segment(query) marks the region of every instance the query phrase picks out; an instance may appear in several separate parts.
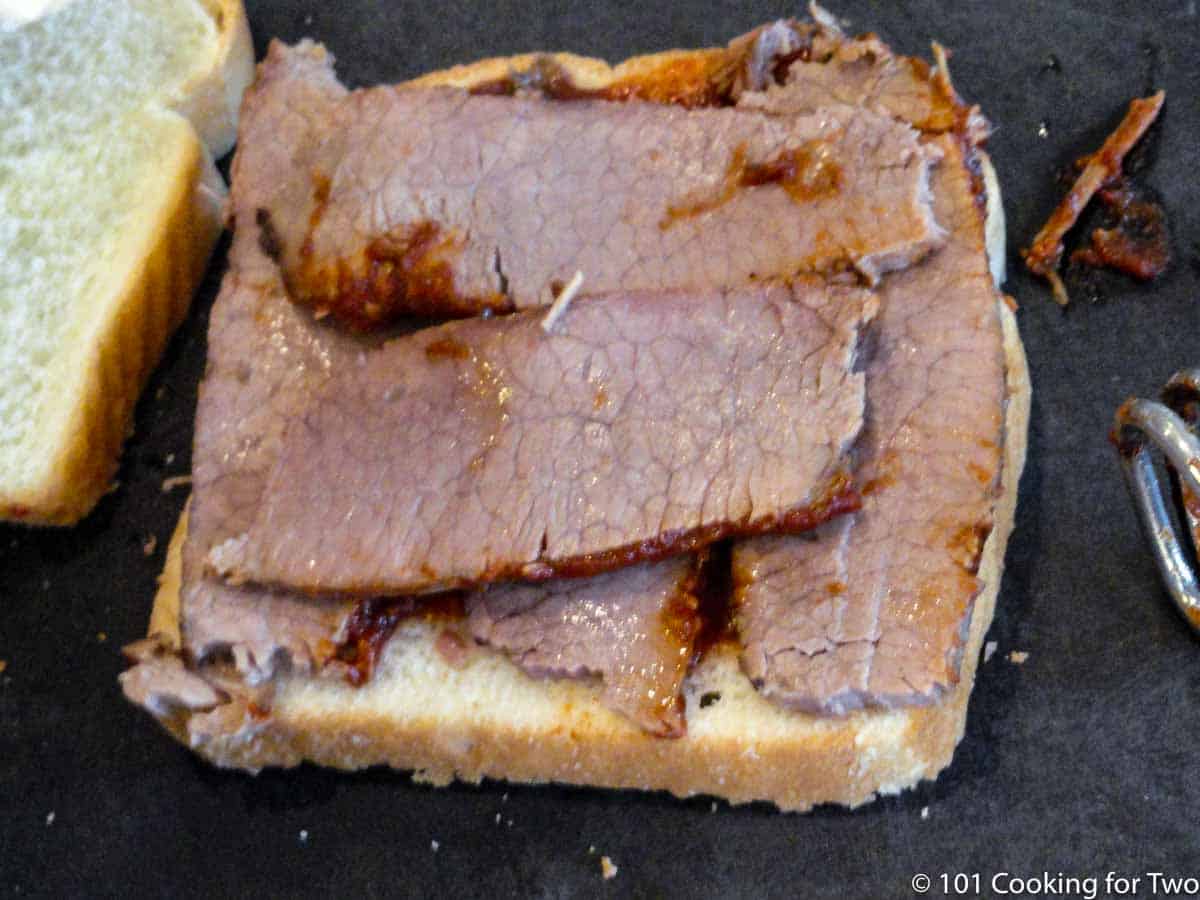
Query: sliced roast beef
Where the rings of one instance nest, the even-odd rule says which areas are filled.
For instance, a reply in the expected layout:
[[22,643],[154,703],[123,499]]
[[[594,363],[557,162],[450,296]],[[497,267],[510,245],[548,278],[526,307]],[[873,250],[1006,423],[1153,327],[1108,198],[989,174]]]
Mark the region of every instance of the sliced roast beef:
[[[188,516],[188,535],[183,547],[180,619],[185,656],[198,661],[229,653],[252,683],[269,677],[280,665],[302,671],[312,667],[355,604],[347,599],[299,598],[285,592],[233,586],[205,575],[204,557],[213,544],[245,531],[252,520],[287,422],[300,412],[306,399],[333,369],[351,363],[371,342],[314,323],[310,314],[289,301],[274,261],[265,253],[252,208],[245,205],[239,185],[262,179],[253,151],[240,150],[234,160],[231,199],[235,231],[226,274],[210,315],[205,376],[200,386],[193,450],[193,489]],[[244,149],[275,142],[298,143],[331,100],[345,92],[331,75],[296,80],[288,117],[263,116],[258,109],[265,100],[255,89],[247,92],[238,136]],[[304,52],[317,58],[324,52],[309,44]]]
[[[836,105],[805,116],[766,116],[728,108],[691,110],[645,102],[557,102],[537,96],[474,96],[455,88],[404,89],[381,87],[329,98],[319,116],[265,144],[243,145],[238,206],[259,226],[264,247],[278,256],[293,298],[364,328],[408,312],[451,315],[547,304],[554,286],[581,269],[592,292],[737,287],[750,280],[856,267],[871,279],[919,259],[941,241],[926,198],[928,172],[938,153],[905,124],[863,109]],[[310,81],[332,82],[328,57],[273,43],[247,114],[255,128],[294,117],[293,92],[311,93]]]
[[829,524],[811,539],[780,537],[757,539],[735,546],[734,565],[743,668],[769,699],[800,709],[838,713],[861,706],[931,702],[957,681],[961,652],[978,584],[975,574],[984,540],[990,531],[1003,443],[1005,366],[994,290],[985,253],[983,223],[957,140],[943,138],[947,162],[937,173],[933,185],[936,214],[950,229],[949,243],[920,267],[890,276],[881,286],[875,349],[867,370],[869,410],[858,452],[864,506],[852,519]]
[[739,107],[778,115],[804,116],[832,106],[844,105],[871,110],[907,123],[924,132],[944,132],[954,127],[964,111],[945,78],[937,78],[923,59],[895,55],[878,37],[868,36],[842,41],[820,40],[815,51],[788,62],[781,83],[766,82],[764,91],[743,93],[738,100]]
[[694,573],[691,557],[677,557],[588,578],[558,580],[544,585],[511,585],[494,587],[472,594],[468,600],[468,626],[476,640],[504,651],[533,677],[600,678],[605,704],[635,720],[647,732],[664,736],[681,736],[685,730],[681,692],[699,628],[697,604],[692,588]]
[[354,603],[344,599],[298,598],[285,592],[233,586],[204,574],[204,557],[211,545],[244,531],[252,521],[287,422],[302,411],[306,399],[328,375],[331,367],[350,364],[363,351],[360,343],[334,329],[315,327],[310,315],[290,302],[265,265],[257,269],[260,253],[250,232],[235,237],[230,266],[210,318],[207,370],[200,389],[193,456],[193,491],[189,511],[188,537],[183,550],[181,621],[185,649],[198,659],[231,650],[241,668],[255,678],[268,676],[281,662],[304,668],[313,663],[317,647],[336,632]]
[[[971,570],[989,524],[991,483],[998,461],[1000,413],[993,400],[1003,381],[994,366],[998,340],[991,306],[984,303],[979,271],[987,266],[963,188],[966,178],[956,146],[947,141],[906,162],[924,169],[941,148],[951,154],[937,187],[938,221],[952,228],[954,243],[915,273],[886,279],[883,353],[897,368],[894,378],[878,359],[868,376],[872,400],[866,462],[870,476],[867,509],[800,538],[756,539],[737,549],[745,668],[771,698],[798,707],[837,712],[856,703],[924,702],[957,677],[958,636],[966,627],[976,585]],[[318,168],[332,109],[379,101],[346,94],[321,49],[308,43],[291,50],[273,46],[245,103],[230,204],[236,227],[230,267],[209,326],[209,363],[198,408],[191,517],[181,592],[184,655],[190,662],[229,652],[250,683],[267,678],[277,666],[319,671],[356,602],[230,583],[204,572],[208,550],[252,527],[269,474],[278,462],[284,429],[330,375],[356,363],[375,343],[324,325],[289,301],[277,262],[291,254],[315,255],[308,233],[325,223],[337,194],[337,173]],[[552,616],[598,584],[680,564],[667,561],[581,581],[494,588],[470,600],[478,636],[544,675],[579,674],[604,680],[606,700],[638,717],[608,686],[617,664]],[[748,86],[788,82],[752,98],[741,92],[742,115],[811,113],[829,100],[797,101],[810,81],[808,96],[863,103],[877,113],[940,131],[920,102],[908,107],[871,99],[889,95],[874,88],[834,92],[820,82],[837,67],[862,67],[862,47],[838,55],[841,38],[807,28],[796,45],[777,26],[756,60]],[[448,269],[456,281],[448,312],[467,284],[464,254],[432,215],[421,230],[399,231],[374,250],[373,275],[385,283],[397,269],[414,284],[417,299],[430,294]],[[711,185],[754,180],[774,169],[787,181],[787,157],[750,153],[732,167],[739,144],[725,145],[725,156],[705,163]],[[479,296],[505,308],[514,303],[511,263],[497,245],[473,269]],[[754,199],[731,245],[739,253],[775,239],[781,220]],[[728,216],[743,194],[781,195],[784,189],[746,184],[724,204],[681,219],[662,232]],[[576,254],[593,245],[613,254],[623,229],[591,232],[576,246],[556,240],[573,229],[550,216],[556,245]],[[960,474],[971,451],[967,435],[977,435],[977,493],[939,486],[943,473]],[[726,246],[681,256],[675,271],[689,273],[732,255]],[[589,288],[596,288],[599,269],[564,259],[552,276],[528,276],[539,292],[549,280],[585,267]],[[666,588],[633,599],[626,588],[612,588],[648,621]],[[901,247],[915,247],[908,214],[880,226]],[[374,198],[370,215],[388,223],[383,182],[362,188]],[[962,403],[946,408],[946,386],[964,372]],[[969,363],[950,340],[960,335],[983,361]],[[901,61],[916,80],[918,100],[927,80],[920,65]],[[686,195],[683,205],[711,206],[717,193]],[[598,125],[592,145],[597,154],[611,147]],[[992,436],[975,426],[994,413]],[[675,643],[662,641],[659,660],[667,660]],[[567,162],[556,144],[545,148],[549,157]],[[921,463],[921,448],[946,448]],[[386,155],[385,130],[379,129],[379,155]],[[445,156],[449,173],[463,161]],[[749,228],[769,224],[765,238]],[[675,191],[664,202],[681,206]],[[895,598],[886,590],[897,575]]]
[[454,322],[397,339],[335,370],[285,428],[278,459],[246,533],[213,548],[213,567],[235,580],[277,584],[309,591],[403,594],[445,589],[509,578],[534,579],[591,574],[691,550],[728,535],[805,530],[848,508],[853,499],[845,474],[847,452],[863,422],[863,375],[852,372],[860,327],[874,314],[874,296],[859,289],[800,279],[791,285],[763,285],[734,291],[622,293],[578,298],[548,333],[541,311]]

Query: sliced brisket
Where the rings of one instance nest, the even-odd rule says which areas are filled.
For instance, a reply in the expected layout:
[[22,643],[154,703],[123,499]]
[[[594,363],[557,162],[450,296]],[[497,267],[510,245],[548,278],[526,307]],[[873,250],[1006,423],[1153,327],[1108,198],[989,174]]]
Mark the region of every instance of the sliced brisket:
[[740,543],[733,553],[744,670],[770,699],[800,709],[836,714],[864,705],[888,706],[932,701],[957,681],[962,647],[978,585],[975,575],[982,546],[990,531],[1004,436],[1005,368],[995,292],[989,273],[982,220],[957,140],[942,138],[946,159],[933,184],[936,215],[951,230],[947,245],[920,267],[890,276],[880,288],[880,313],[873,329],[877,343],[867,370],[869,410],[858,452],[864,506],[853,518],[829,524],[809,538],[770,537]]
[[681,693],[699,626],[692,586],[694,575],[692,558],[678,557],[588,578],[559,580],[543,585],[498,586],[475,593],[468,600],[468,626],[476,640],[502,650],[533,677],[600,678],[604,702],[655,735],[678,737],[686,731]]
[[782,83],[767,83],[765,91],[745,93],[738,98],[740,108],[788,116],[804,116],[832,106],[844,105],[868,110],[897,119],[927,133],[948,131],[957,124],[964,111],[945,79],[935,77],[927,63],[919,58],[897,56],[878,38],[870,35],[842,42],[819,41],[814,51],[788,64]]
[[[328,72],[327,76],[296,79],[288,117],[268,117],[258,113],[264,98],[254,90],[247,91],[239,133],[242,148],[234,158],[231,200],[235,231],[227,271],[210,315],[206,372],[199,391],[193,453],[193,490],[188,513],[188,535],[183,547],[180,619],[185,656],[197,661],[229,653],[252,683],[268,678],[280,665],[303,671],[322,659],[322,651],[354,606],[353,600],[302,598],[283,592],[235,586],[205,575],[204,557],[212,545],[244,531],[251,522],[286,425],[333,368],[347,365],[364,350],[365,340],[315,325],[310,314],[287,299],[275,262],[263,252],[252,206],[242,202],[241,183],[262,183],[268,174],[251,148],[274,142],[298,143],[331,100],[345,91]],[[291,61],[323,58],[324,50],[306,43]]]
[[454,322],[397,339],[335,369],[300,411],[289,408],[280,454],[245,534],[214,548],[209,561],[230,578],[315,591],[400,594],[423,592],[513,578],[534,580],[591,574],[695,549],[727,535],[805,530],[848,508],[854,499],[845,478],[846,453],[862,426],[863,376],[852,372],[860,327],[873,316],[875,299],[863,290],[800,279],[790,286],[764,285],[735,291],[624,293],[578,298],[548,334],[540,311]]
[[[236,225],[231,265],[211,317],[209,363],[199,399],[189,540],[184,550],[181,620],[185,655],[192,662],[228,652],[251,684],[281,667],[320,671],[356,603],[246,585],[236,587],[204,571],[210,548],[246,532],[254,523],[288,423],[307,409],[331,374],[359,367],[375,342],[320,323],[289,299],[277,262],[292,262],[293,289],[299,269],[319,258],[354,277],[366,269],[388,293],[390,284],[404,287],[401,303],[451,312],[543,302],[545,289],[583,267],[591,291],[605,278],[660,278],[652,286],[681,286],[670,278],[736,285],[750,274],[768,274],[767,261],[791,269],[855,260],[838,245],[811,246],[790,258],[804,226],[784,229],[781,224],[847,198],[845,168],[837,195],[805,202],[801,209],[779,185],[737,189],[727,202],[661,227],[669,206],[705,205],[748,170],[786,164],[777,152],[800,149],[794,113],[813,113],[832,102],[863,104],[869,111],[834,110],[839,120],[873,138],[850,156],[853,167],[890,156],[885,183],[903,186],[871,213],[857,263],[875,252],[899,262],[915,259],[937,245],[928,204],[920,195],[924,174],[941,151],[950,155],[936,183],[937,221],[951,229],[952,242],[926,265],[886,281],[880,351],[868,374],[871,406],[865,440],[866,508],[858,517],[841,517],[805,538],[763,537],[737,547],[745,669],[771,699],[805,709],[838,712],[857,704],[925,702],[957,678],[960,641],[977,587],[973,572],[989,524],[999,454],[1003,366],[981,235],[959,149],[951,140],[912,149],[916,136],[880,115],[940,131],[949,124],[924,64],[891,57],[884,47],[803,29],[791,37],[773,25],[746,82],[751,88],[782,79],[786,84],[740,97],[743,111],[717,111],[712,152],[691,152],[707,192],[676,191],[676,174],[638,183],[633,200],[657,196],[658,209],[642,212],[657,232],[644,255],[627,225],[597,199],[618,194],[629,173],[661,160],[605,171],[596,188],[582,179],[594,159],[621,164],[616,120],[580,104],[577,126],[589,115],[586,131],[568,135],[546,132],[540,144],[523,146],[505,129],[476,153],[455,155],[447,122],[396,123],[402,93],[389,88],[349,95],[336,79],[324,51],[306,42],[293,50],[274,45],[247,95],[235,163],[232,214]],[[535,675],[600,677],[606,702],[660,733],[675,733],[678,720],[636,702],[640,687],[678,697],[673,666],[685,641],[659,628],[664,609],[686,610],[676,575],[682,559],[644,565],[584,580],[495,587],[467,598],[475,637],[510,654]],[[584,222],[548,202],[529,174],[504,195],[504,207],[480,212],[471,206],[454,229],[440,201],[420,207],[383,160],[398,146],[411,169],[418,147],[438,154],[426,158],[427,184],[441,183],[449,198],[486,183],[475,175],[498,160],[541,155],[574,191],[591,191]],[[454,91],[425,91],[443,113],[468,101]],[[754,125],[740,176],[733,166],[745,121],[775,123]],[[651,127],[653,116],[630,105],[623,128]],[[538,117],[542,101],[490,98]],[[350,279],[351,299],[373,299],[375,287]],[[476,212],[501,236],[477,241]],[[349,221],[352,240],[344,249],[333,226]],[[477,112],[467,134],[482,135],[487,119]],[[654,622],[641,633],[620,630],[621,622]],[[606,616],[611,602],[624,604],[625,617]],[[355,124],[351,112],[387,112]],[[511,221],[535,209],[538,221]]]
[[[243,144],[239,204],[258,225],[264,247],[277,255],[293,298],[363,328],[409,313],[460,315],[541,305],[550,301],[553,284],[583,270],[590,292],[737,287],[751,280],[856,267],[871,279],[921,258],[941,241],[927,199],[928,173],[938,154],[909,125],[868,110],[836,105],[804,116],[767,116],[727,108],[690,110],[646,102],[554,101],[537,96],[473,96],[460,89],[379,87],[338,96],[330,93],[320,114],[265,144]],[[296,118],[293,96],[334,81],[328,57],[273,43],[246,115],[254,129]]]

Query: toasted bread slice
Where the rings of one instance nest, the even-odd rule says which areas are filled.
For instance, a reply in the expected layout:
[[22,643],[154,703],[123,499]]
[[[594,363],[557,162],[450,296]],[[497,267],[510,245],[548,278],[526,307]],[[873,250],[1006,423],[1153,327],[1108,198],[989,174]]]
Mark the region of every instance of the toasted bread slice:
[[[178,739],[219,766],[251,770],[310,761],[347,770],[380,764],[413,771],[416,779],[437,784],[495,778],[518,782],[556,782],[618,788],[663,789],[679,796],[710,794],[737,803],[764,799],[784,810],[804,810],[822,802],[854,806],[936,776],[949,762],[962,735],[982,641],[992,619],[1025,456],[1030,390],[1025,358],[1012,310],[999,302],[1007,370],[1006,437],[1000,494],[978,572],[980,582],[958,683],[933,706],[861,710],[839,719],[792,712],[764,700],[741,670],[731,647],[707,652],[685,684],[687,735],[674,741],[651,736],[601,703],[599,686],[581,681],[532,679],[499,653],[481,649],[460,666],[450,665],[436,648],[437,628],[415,620],[401,626],[391,638],[369,683],[358,689],[336,679],[285,673],[273,685],[269,713],[235,691],[228,696],[198,680],[191,710],[181,697],[135,685],[141,666],[123,675],[127,693],[140,699]],[[600,61],[559,54],[553,57],[577,85],[591,89],[636,83],[644,97],[668,84],[671,92],[700,89],[723,64],[718,50],[644,56],[612,68]],[[175,666],[180,645],[179,597],[186,513],[172,540],[149,628],[157,654]],[[447,84],[468,87],[496,80],[532,64],[533,56],[459,66],[409,83],[416,86]],[[1004,234],[999,188],[989,162],[981,155],[988,200],[987,242],[994,277],[1002,277]]]
[[8,355],[0,369],[0,518],[34,524],[70,524],[85,515],[109,488],[139,391],[186,311],[221,229],[225,187],[211,160],[233,146],[240,95],[253,77],[253,51],[241,0],[78,0],[46,16],[0,35],[0,247],[0,343]]

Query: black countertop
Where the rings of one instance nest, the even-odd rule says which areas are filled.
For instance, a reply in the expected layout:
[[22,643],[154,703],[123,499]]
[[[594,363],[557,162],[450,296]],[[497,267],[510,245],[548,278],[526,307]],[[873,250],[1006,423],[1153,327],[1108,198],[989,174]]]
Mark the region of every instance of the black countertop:
[[[980,874],[981,884],[960,881],[967,894],[990,893],[995,874],[1099,876],[1111,871],[1138,877],[1149,895],[1148,871],[1200,876],[1200,644],[1165,598],[1143,545],[1106,434],[1116,405],[1129,394],[1151,395],[1175,368],[1200,362],[1200,25],[1195,2],[990,3],[845,2],[837,9],[858,30],[873,30],[904,52],[923,52],[933,36],[954,50],[954,83],[998,126],[990,144],[1007,200],[1010,280],[1035,384],[1028,461],[995,624],[988,635],[1000,649],[980,670],[964,741],[940,780],[852,812],[824,808],[802,817],[654,794],[489,783],[435,790],[383,769],[347,776],[310,767],[252,777],[216,770],[198,760],[120,697],[121,645],[143,634],[157,573],[187,488],[162,492],[163,478],[189,472],[191,429],[209,310],[225,264],[223,243],[190,316],[148,386],[114,491],[82,526],[62,532],[0,528],[0,701],[0,893],[7,895],[416,895],[565,896],[584,895],[911,896],[914,873],[933,876],[932,896],[943,896],[941,873]],[[562,48],[615,60],[668,47],[712,45],[796,9],[763,2],[638,4],[462,3],[248,2],[259,56],[269,37],[326,41],[351,86],[398,80],[472,58]],[[1099,145],[1133,96],[1166,87],[1167,105],[1144,178],[1164,198],[1173,230],[1174,264],[1165,277],[1145,287],[1108,275],[1081,290],[1065,312],[1020,267],[1014,250],[1028,241],[1057,200],[1056,173],[1071,159]],[[612,882],[600,878],[601,853],[620,866]],[[1023,666],[1007,660],[1013,650],[1030,653]]]

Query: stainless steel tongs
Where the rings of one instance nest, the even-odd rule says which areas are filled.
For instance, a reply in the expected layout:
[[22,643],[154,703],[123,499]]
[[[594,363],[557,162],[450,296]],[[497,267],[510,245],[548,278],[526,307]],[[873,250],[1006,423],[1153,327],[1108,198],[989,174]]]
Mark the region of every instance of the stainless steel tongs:
[[[1113,437],[1121,457],[1125,478],[1166,588],[1193,629],[1200,633],[1200,587],[1192,564],[1200,538],[1200,440],[1197,436],[1197,424],[1200,419],[1200,367],[1179,371],[1168,381],[1161,394],[1161,402],[1135,398],[1128,399],[1117,411]],[[1158,470],[1147,450],[1152,444],[1165,457],[1173,482],[1172,501],[1165,496]],[[1192,555],[1184,549],[1167,505],[1173,501],[1182,507],[1180,519],[1187,524]]]

